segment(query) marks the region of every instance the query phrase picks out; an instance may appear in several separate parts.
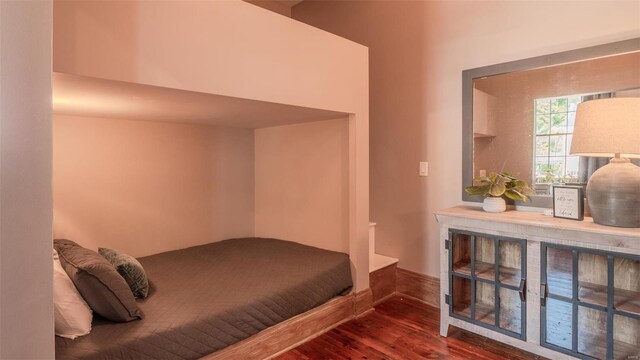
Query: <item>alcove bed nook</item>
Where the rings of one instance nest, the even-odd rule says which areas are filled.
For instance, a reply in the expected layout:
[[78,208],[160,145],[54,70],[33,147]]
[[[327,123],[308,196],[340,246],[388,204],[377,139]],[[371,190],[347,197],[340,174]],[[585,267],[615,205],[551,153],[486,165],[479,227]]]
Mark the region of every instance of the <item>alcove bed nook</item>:
[[[188,255],[175,250],[189,248],[194,257],[212,245],[218,252],[230,243],[227,239],[250,239],[263,242],[255,249],[238,240],[238,247],[215,261],[231,263],[228,273],[242,273],[230,259],[236,257],[262,270],[264,258],[275,258],[287,252],[281,263],[300,263],[314,248],[324,254],[348,254],[351,291],[311,310],[293,311],[286,321],[275,317],[231,341],[224,340],[175,353],[178,345],[145,355],[151,357],[199,358],[208,354],[209,358],[267,358],[370,308],[368,245],[368,55],[365,47],[241,1],[205,2],[112,2],[54,1],[53,128],[53,178],[54,238],[67,238],[88,249],[113,248],[141,259],[142,264],[162,269],[156,254]],[[134,356],[115,347],[101,354],[100,343],[89,335],[84,338],[83,351],[69,351],[83,340],[55,340],[58,357]],[[296,247],[270,253],[265,238],[282,239],[300,244],[278,242],[275,246]],[[163,285],[154,289],[153,274],[149,274],[152,291],[140,308],[154,296],[162,296]],[[121,334],[122,348],[141,351]],[[99,335],[102,323],[94,321],[94,333]],[[168,343],[185,342],[166,334]],[[205,286],[224,288],[213,279]],[[110,336],[120,332],[111,324]],[[127,324],[152,322],[147,318]],[[245,293],[238,287],[231,287],[235,293]],[[228,301],[247,302],[242,297]]]

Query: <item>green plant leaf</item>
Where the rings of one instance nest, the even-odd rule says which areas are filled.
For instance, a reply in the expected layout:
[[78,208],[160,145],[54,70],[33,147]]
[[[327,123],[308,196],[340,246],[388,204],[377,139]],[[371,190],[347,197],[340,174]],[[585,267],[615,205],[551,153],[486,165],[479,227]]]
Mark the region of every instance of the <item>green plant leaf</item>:
[[475,184],[481,184],[477,186],[471,186],[464,189],[469,195],[476,195],[498,197],[505,195],[507,197],[514,200],[523,201],[528,201],[528,195],[534,195],[535,193],[526,182],[518,179],[507,172],[498,173],[492,172],[487,176],[479,177],[474,179]]
[[521,201],[526,202],[528,201],[528,197],[525,195],[513,189],[509,189],[505,191],[505,196],[513,200]]
[[500,182],[492,184],[489,187],[488,194],[495,197],[498,197],[503,195],[506,189],[506,187],[504,183]]
[[472,186],[465,188],[465,192],[470,195],[475,195],[486,196],[489,188],[489,185],[484,185],[482,186]]
[[525,183],[525,185],[523,186],[518,186],[513,188],[513,190],[515,190],[524,195],[531,196],[531,195],[535,195],[535,191],[532,189]]

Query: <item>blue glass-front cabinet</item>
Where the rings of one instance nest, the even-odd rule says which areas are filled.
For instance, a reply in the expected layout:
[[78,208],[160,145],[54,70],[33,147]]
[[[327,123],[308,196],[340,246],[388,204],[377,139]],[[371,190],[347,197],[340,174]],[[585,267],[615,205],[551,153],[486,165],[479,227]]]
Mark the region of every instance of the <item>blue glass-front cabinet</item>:
[[640,256],[553,244],[541,243],[541,345],[574,356],[585,359],[640,359]]
[[526,340],[526,240],[511,238],[453,229],[450,229],[446,245],[449,251],[449,294],[446,298],[449,308],[449,315],[472,323],[522,340]]

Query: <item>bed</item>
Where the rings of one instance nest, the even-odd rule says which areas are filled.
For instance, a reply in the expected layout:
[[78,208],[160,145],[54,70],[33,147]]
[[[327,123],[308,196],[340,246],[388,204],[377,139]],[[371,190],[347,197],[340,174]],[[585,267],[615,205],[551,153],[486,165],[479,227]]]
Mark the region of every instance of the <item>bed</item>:
[[259,238],[242,238],[229,240],[138,258],[149,278],[151,287],[148,298],[137,302],[144,316],[143,320],[121,323],[114,323],[95,316],[90,334],[75,340],[56,337],[56,359],[197,359],[245,339],[271,326],[314,308],[337,296],[347,294],[352,286],[349,255],[282,240]]

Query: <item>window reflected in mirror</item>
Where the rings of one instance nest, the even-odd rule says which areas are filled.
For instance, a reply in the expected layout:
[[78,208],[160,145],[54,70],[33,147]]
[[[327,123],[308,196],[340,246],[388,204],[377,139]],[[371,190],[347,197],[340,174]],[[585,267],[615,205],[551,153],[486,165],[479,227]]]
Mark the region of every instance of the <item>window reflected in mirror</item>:
[[484,173],[505,171],[530,183],[539,195],[549,194],[551,184],[586,184],[589,177],[594,171],[608,163],[609,158],[592,158],[573,156],[570,152],[576,110],[579,103],[595,99],[613,97],[640,97],[640,52],[627,53],[558,65],[473,79],[473,176],[477,177]]

